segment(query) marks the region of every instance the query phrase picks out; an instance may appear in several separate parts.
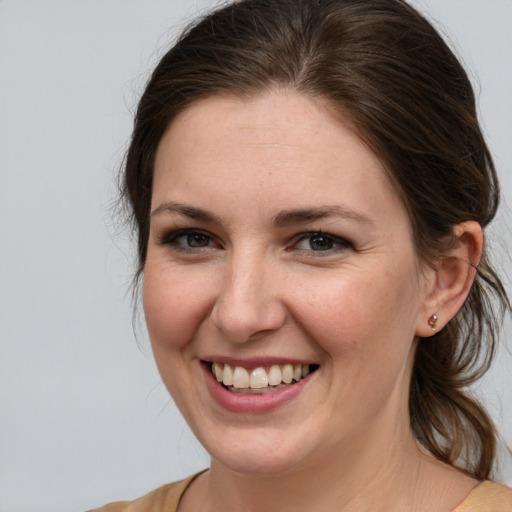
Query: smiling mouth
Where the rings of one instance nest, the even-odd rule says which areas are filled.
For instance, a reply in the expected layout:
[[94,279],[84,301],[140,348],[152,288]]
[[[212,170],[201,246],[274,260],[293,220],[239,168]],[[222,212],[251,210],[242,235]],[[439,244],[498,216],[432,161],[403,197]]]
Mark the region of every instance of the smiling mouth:
[[210,370],[218,382],[222,384],[226,389],[234,393],[243,394],[262,394],[271,393],[293,385],[299,382],[318,369],[318,365],[308,364],[291,364],[273,365],[266,367],[258,367],[251,369],[247,369],[243,367],[215,362],[210,364]]

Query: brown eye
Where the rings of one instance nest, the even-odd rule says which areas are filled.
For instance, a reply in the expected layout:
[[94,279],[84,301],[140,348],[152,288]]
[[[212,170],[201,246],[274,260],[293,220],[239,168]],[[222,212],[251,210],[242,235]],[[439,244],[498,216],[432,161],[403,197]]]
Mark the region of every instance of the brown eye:
[[169,233],[160,239],[160,243],[163,245],[169,246],[177,250],[186,251],[186,250],[199,249],[209,247],[215,247],[216,243],[211,235],[207,232],[194,229],[180,229]]
[[317,235],[309,237],[309,245],[311,250],[318,251],[323,251],[331,249],[334,247],[334,240],[330,237],[322,235]]
[[303,252],[316,253],[326,253],[326,255],[346,250],[352,247],[351,243],[344,239],[334,235],[322,232],[312,232],[308,233],[303,233],[298,236],[298,241],[289,250],[298,250]]
[[205,247],[209,245],[211,240],[209,236],[202,233],[196,233],[198,232],[194,233],[188,234],[186,239],[187,241],[187,245],[190,247]]

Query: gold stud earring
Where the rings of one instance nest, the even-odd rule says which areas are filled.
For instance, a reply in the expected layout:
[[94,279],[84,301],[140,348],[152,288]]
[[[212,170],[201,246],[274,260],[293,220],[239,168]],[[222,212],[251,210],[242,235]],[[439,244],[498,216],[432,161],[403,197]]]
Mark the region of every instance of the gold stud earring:
[[428,323],[429,325],[432,329],[435,332],[437,328],[437,322],[438,318],[436,314],[432,314],[428,320]]

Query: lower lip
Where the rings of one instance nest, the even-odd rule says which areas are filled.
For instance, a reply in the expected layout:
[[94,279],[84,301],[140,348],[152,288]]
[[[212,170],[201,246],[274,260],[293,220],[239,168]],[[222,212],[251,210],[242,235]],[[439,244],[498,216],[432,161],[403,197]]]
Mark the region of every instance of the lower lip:
[[205,375],[207,388],[214,399],[220,406],[229,411],[239,413],[261,413],[274,410],[295,399],[305,388],[314,376],[316,372],[313,373],[296,383],[289,386],[273,392],[264,394],[249,394],[235,393],[228,390],[215,379],[208,365],[202,365]]

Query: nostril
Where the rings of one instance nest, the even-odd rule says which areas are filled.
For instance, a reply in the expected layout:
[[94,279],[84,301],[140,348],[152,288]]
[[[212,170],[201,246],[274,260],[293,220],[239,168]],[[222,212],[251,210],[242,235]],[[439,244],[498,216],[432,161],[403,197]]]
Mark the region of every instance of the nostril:
[[217,330],[221,332],[227,340],[240,343],[259,339],[282,326],[286,318],[286,308],[280,297],[280,291],[274,274],[270,275],[269,266],[260,252],[252,246],[248,247],[239,247],[230,263],[228,274],[224,276],[211,311],[211,320]]
[[238,343],[244,343],[250,341],[255,341],[264,337],[279,329],[284,323],[286,318],[286,314],[283,306],[277,302],[265,301],[258,303],[251,304],[247,302],[243,304],[217,304],[212,311],[211,319],[216,329],[221,332],[227,340]]

